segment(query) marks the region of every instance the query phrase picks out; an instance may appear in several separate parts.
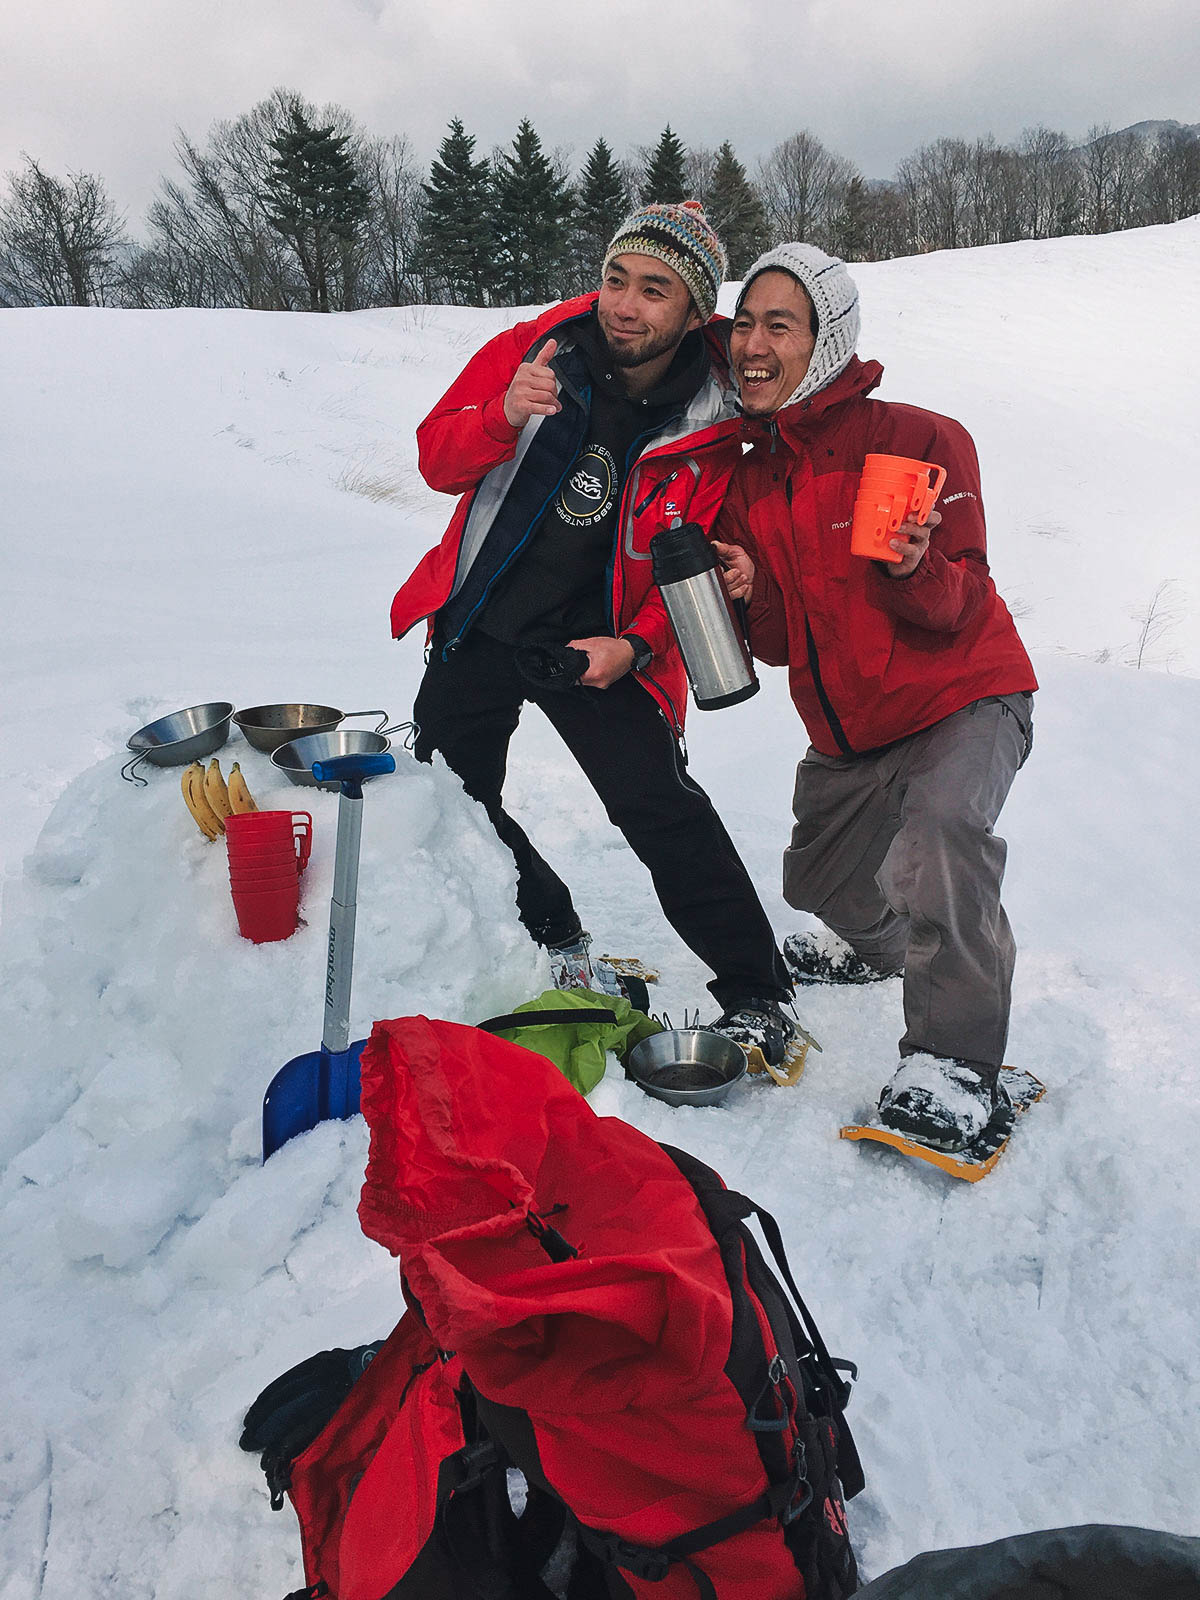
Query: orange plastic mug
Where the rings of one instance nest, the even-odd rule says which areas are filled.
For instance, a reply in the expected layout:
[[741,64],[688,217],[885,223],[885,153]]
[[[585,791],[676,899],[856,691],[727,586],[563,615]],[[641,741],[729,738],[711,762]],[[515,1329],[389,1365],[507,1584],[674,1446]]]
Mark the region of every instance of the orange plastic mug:
[[920,525],[925,523],[945,482],[945,469],[932,463],[883,454],[867,454],[854,509],[850,550],[854,555],[898,564],[904,557],[892,548],[889,541],[911,514]]

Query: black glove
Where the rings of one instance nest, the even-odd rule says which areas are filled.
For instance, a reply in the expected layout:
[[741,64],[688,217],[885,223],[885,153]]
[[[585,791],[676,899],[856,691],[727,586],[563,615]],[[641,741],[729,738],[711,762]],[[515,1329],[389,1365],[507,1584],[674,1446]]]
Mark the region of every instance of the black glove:
[[266,1476],[273,1510],[282,1508],[284,1493],[290,1486],[292,1462],[312,1443],[332,1418],[354,1384],[382,1346],[383,1340],[351,1350],[337,1349],[319,1352],[290,1369],[267,1386],[247,1411],[239,1444],[244,1451],[260,1453],[262,1468]]
[[546,645],[526,645],[516,649],[514,659],[519,673],[533,687],[540,690],[566,690],[578,687],[580,678],[589,667],[589,658],[586,652],[568,646]]

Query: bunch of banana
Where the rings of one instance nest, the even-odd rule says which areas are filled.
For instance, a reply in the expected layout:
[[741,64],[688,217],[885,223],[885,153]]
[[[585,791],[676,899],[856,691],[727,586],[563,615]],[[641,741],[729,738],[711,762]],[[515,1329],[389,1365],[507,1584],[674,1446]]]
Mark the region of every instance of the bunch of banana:
[[185,803],[201,831],[212,842],[225,830],[225,819],[230,815],[257,811],[257,806],[246,784],[238,763],[233,763],[228,784],[224,779],[218,759],[214,757],[207,769],[198,761],[191,764],[182,774],[181,787]]

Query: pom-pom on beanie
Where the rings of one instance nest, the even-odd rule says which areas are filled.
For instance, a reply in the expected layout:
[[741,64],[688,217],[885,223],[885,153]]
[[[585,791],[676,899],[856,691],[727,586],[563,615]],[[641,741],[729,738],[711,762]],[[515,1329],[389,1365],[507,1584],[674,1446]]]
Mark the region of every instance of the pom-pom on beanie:
[[605,273],[613,258],[624,253],[635,253],[659,259],[675,271],[687,287],[702,319],[707,322],[715,311],[718,292],[726,269],[725,252],[699,201],[690,200],[677,204],[657,203],[641,207],[626,217],[607,247],[604,262]]
[[752,281],[767,270],[783,270],[800,283],[810,298],[817,317],[816,342],[805,377],[786,403],[790,405],[824,389],[845,369],[855,351],[860,331],[859,294],[844,262],[814,246],[799,242],[788,242],[771,249],[757,259],[748,270],[736,303],[739,311]]

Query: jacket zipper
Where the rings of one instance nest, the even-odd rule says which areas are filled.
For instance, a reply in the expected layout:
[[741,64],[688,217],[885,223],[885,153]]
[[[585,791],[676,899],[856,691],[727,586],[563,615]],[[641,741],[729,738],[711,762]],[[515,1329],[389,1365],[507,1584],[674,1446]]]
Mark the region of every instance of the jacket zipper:
[[495,585],[524,548],[546,510],[557,494],[563,482],[573,466],[586,429],[581,427],[577,442],[559,479],[528,525],[521,538],[504,562],[492,575],[479,599],[460,627],[454,638],[446,643],[442,651],[442,660],[448,660],[449,656],[460,644],[477,616],[486,604]]
[[[855,753],[846,736],[823,683],[816,643],[810,624],[806,604],[805,609],[805,623],[808,665],[819,701],[833,737],[842,753],[847,756]],[[792,481],[790,475],[785,478],[784,493],[790,512],[793,499]]]
[[[605,575],[610,629],[616,634],[617,598],[615,592],[615,579],[617,568],[617,556],[623,534],[623,516],[627,493],[631,495],[638,462],[634,452],[644,439],[651,437],[678,419],[682,411],[653,428],[645,430],[634,438],[626,452],[626,484],[618,504],[610,555]],[[664,481],[634,512],[635,517],[651,503],[659,491],[667,486]]]

